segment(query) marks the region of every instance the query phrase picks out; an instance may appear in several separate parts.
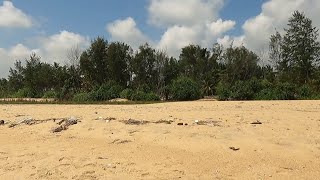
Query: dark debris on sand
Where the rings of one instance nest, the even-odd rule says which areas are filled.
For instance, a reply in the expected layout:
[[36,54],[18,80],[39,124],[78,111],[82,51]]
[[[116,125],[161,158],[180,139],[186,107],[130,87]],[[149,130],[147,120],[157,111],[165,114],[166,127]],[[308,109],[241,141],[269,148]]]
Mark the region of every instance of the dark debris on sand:
[[54,128],[50,131],[53,133],[61,132],[68,129],[68,127],[74,125],[78,123],[80,121],[77,118],[73,117],[72,117],[68,119],[64,119],[57,123],[59,125],[61,126],[59,126]]
[[144,125],[150,123],[150,121],[142,121],[129,118],[131,119],[122,121],[124,124],[131,125]]

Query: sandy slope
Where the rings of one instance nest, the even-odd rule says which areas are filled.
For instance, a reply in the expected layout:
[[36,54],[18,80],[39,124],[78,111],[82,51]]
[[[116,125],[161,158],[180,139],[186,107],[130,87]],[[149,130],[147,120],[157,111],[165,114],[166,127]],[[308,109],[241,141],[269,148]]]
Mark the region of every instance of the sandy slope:
[[[133,105],[121,106],[99,105],[0,105],[0,119],[15,121],[28,117],[40,120],[51,118],[61,118],[73,116],[79,117],[82,122],[60,133],[51,133],[50,128],[58,126],[53,122],[49,122],[31,126],[23,125],[8,129],[8,125],[0,126],[0,179],[180,179],[316,179],[320,177],[320,101],[285,101],[255,102],[208,102],[198,101],[194,102],[168,103],[149,105]],[[138,126],[125,124],[120,121],[129,119],[144,120],[154,122],[160,120],[174,120],[173,124],[156,124],[152,123]],[[215,124],[203,125],[195,125],[194,120],[219,121]],[[101,120],[94,120],[99,117],[113,117],[117,118],[109,123]],[[261,121],[263,125],[251,125],[250,123],[257,120]],[[188,126],[177,126],[179,122],[188,123]],[[239,151],[232,151],[229,147],[241,148]]]

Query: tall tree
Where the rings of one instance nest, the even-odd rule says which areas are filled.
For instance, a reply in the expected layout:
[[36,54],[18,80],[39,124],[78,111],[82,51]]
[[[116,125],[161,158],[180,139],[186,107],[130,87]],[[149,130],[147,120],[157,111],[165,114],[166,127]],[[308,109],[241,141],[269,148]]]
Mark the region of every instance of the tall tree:
[[109,79],[114,81],[118,83],[120,85],[124,87],[126,87],[127,86],[129,81],[130,81],[129,64],[132,58],[133,51],[131,47],[128,45],[124,43],[116,42],[112,42],[114,43],[110,43],[107,49],[107,57],[108,67]]
[[[269,55],[270,61],[273,67],[278,71],[282,71],[285,69],[287,69],[286,63],[282,62],[282,51],[283,39],[280,33],[277,30],[276,34],[272,35],[271,34],[269,45]],[[283,63],[285,64],[282,64]]]
[[258,65],[259,57],[253,52],[249,50],[243,46],[239,47],[234,47],[230,46],[230,47],[226,49],[223,56],[224,62],[226,68],[224,74],[223,73],[224,82],[227,83],[233,84],[237,81],[244,81],[248,80],[252,78],[256,75],[258,69]]
[[138,88],[140,87],[147,86],[153,90],[155,90],[157,86],[158,83],[157,79],[158,73],[157,75],[156,63],[155,52],[156,52],[149,44],[145,44],[145,45],[139,47],[139,50],[133,59],[131,63],[131,67],[133,74],[134,78],[133,79],[134,86]]
[[6,97],[8,94],[8,80],[4,78],[0,78],[0,98]]
[[319,37],[318,29],[312,25],[312,20],[308,18],[302,13],[295,11],[292,16],[289,20],[288,29],[285,29],[286,33],[283,38],[282,49],[282,60],[280,63],[280,68],[286,73],[294,80],[298,79],[300,83],[308,83],[312,77],[314,72],[314,68],[316,64],[319,60],[320,44],[318,41],[318,35]]
[[14,68],[10,68],[9,72],[8,81],[9,79],[8,85],[10,90],[14,92],[22,88],[23,86],[24,77],[23,72],[24,74],[24,68],[21,61],[16,61],[14,64]]
[[204,78],[204,74],[207,72],[210,67],[209,63],[210,53],[206,48],[202,48],[198,45],[190,45],[183,48],[182,47],[182,51],[180,55],[180,61],[179,59],[180,69],[182,74],[195,80],[199,82],[200,81]]
[[104,38],[98,37],[92,42],[90,47],[84,52],[82,54],[80,58],[80,67],[83,73],[85,80],[87,84],[91,84],[91,86],[97,86],[101,85],[105,83],[109,80],[108,75],[107,59],[107,55],[108,43]]

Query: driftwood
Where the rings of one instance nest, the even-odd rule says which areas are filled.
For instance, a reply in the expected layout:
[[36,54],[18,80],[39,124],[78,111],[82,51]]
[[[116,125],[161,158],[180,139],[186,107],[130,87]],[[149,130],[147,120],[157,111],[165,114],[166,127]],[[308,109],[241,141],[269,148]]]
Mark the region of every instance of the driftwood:
[[257,121],[250,123],[253,125],[261,125],[263,123],[258,120]]
[[221,126],[218,124],[222,121],[200,121],[196,120],[195,123],[195,124],[199,125],[203,125],[216,126]]
[[150,123],[149,121],[143,121],[131,119],[122,121],[124,123],[128,125],[142,125]]
[[60,120],[57,124],[60,126],[51,129],[51,132],[54,133],[60,132],[68,129],[68,127],[76,124],[79,122],[77,118],[73,117],[72,117],[68,119],[64,119]]
[[153,123],[157,124],[171,124],[175,121],[169,120],[160,120]]
[[51,132],[54,133],[60,132],[67,129],[66,127],[61,125],[62,126],[57,127],[52,129]]
[[241,148],[230,147],[228,148],[234,151],[239,151],[240,149]]
[[52,118],[43,120],[36,120],[32,118],[27,118],[22,120],[21,120],[17,122],[14,122],[9,125],[9,128],[13,128],[19,125],[23,124],[31,126],[31,125],[35,125],[48,122],[52,121],[55,122],[56,120],[60,120],[56,118]]

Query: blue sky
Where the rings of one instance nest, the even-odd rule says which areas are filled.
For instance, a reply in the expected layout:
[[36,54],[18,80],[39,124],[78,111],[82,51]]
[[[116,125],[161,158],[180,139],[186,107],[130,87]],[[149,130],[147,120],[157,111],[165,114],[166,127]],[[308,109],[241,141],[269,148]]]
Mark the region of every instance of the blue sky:
[[[151,3],[147,0],[96,0],[92,1],[86,0],[69,1],[63,0],[46,1],[40,0],[33,0],[23,1],[13,0],[14,6],[20,9],[25,13],[30,15],[39,23],[36,28],[28,30],[23,29],[21,30],[2,30],[0,35],[2,47],[8,47],[25,40],[30,37],[45,33],[46,35],[54,34],[62,30],[65,30],[81,34],[93,38],[100,35],[109,38],[110,36],[105,29],[106,24],[114,21],[118,19],[124,19],[128,17],[133,17],[141,30],[150,37],[155,40],[159,40],[165,29],[161,28],[156,28],[147,23],[148,15],[148,4]],[[256,15],[260,12],[261,6],[264,0],[247,0],[243,1],[235,0],[227,0],[219,15],[223,19],[229,19],[237,21],[236,28],[229,34],[239,35],[242,31],[241,26],[247,19]]]
[[7,76],[9,67],[17,60],[25,60],[33,51],[41,56],[43,61],[64,63],[67,61],[66,52],[73,47],[78,46],[83,49],[89,46],[91,40],[98,36],[102,36],[111,41],[120,41],[130,44],[136,51],[138,46],[147,42],[157,49],[165,50],[171,56],[178,57],[182,47],[192,44],[197,44],[209,48],[215,43],[219,43],[225,46],[232,44],[236,46],[243,45],[263,56],[267,54],[269,36],[275,33],[275,29],[281,30],[286,27],[287,21],[295,9],[305,12],[307,16],[313,20],[316,26],[320,27],[319,11],[320,5],[320,0],[133,0],[54,0],[49,1],[39,0],[16,0],[6,1],[0,0],[0,77]]

